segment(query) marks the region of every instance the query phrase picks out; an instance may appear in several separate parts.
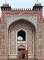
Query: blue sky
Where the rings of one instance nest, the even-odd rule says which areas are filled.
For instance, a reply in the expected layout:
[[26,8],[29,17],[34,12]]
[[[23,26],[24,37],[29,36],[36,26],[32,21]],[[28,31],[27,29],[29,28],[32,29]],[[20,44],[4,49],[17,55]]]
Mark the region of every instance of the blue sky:
[[[9,6],[10,4],[12,8],[32,8],[33,6],[37,1],[37,0],[6,0],[7,2],[8,4],[9,2]],[[5,0],[0,0],[0,5],[1,7],[4,2],[5,4]],[[39,3],[40,2],[44,7],[44,0],[38,0]]]
[[[32,6],[38,1],[36,0],[6,0],[8,2],[12,7],[13,9],[13,7],[18,8],[32,8]],[[6,3],[3,1],[6,1],[4,0],[0,0],[0,6],[4,3]],[[44,0],[38,0],[43,6],[44,4]]]

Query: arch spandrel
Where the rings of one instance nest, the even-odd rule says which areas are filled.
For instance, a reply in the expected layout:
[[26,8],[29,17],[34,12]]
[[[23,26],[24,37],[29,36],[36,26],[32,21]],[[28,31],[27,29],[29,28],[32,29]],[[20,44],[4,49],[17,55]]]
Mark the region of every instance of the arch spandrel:
[[7,24],[7,27],[9,27],[13,22],[23,19],[29,22],[31,22],[37,29],[37,16],[34,16],[29,15],[25,16],[6,16],[5,19],[4,19]]

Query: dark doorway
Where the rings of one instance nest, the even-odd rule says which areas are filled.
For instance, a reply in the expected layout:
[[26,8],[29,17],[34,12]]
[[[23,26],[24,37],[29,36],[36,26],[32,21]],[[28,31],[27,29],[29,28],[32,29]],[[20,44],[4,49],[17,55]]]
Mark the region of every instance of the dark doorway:
[[28,52],[27,54],[28,51],[23,48],[19,48],[18,51],[18,60],[28,60]]

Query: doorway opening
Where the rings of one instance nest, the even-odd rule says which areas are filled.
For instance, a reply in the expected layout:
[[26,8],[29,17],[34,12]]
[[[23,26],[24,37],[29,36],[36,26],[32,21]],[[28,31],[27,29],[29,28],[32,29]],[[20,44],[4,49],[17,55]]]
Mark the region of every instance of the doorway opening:
[[23,47],[24,48],[20,47],[22,48],[18,48],[18,60],[28,60],[28,50],[27,50]]

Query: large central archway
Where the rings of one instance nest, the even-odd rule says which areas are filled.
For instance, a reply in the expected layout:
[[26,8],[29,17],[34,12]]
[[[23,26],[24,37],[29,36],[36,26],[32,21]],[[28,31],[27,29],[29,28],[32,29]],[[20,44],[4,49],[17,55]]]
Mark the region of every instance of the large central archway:
[[[18,52],[18,46],[25,46],[25,49],[29,50],[28,51],[28,56],[30,59],[30,55],[33,59],[35,54],[34,51],[35,53],[35,45],[34,47],[35,41],[35,36],[36,32],[35,27],[32,23],[24,19],[19,19],[19,20],[14,22],[10,25],[8,30],[9,34],[9,55],[13,56],[14,54],[15,58],[17,58]],[[21,47],[21,49],[22,49],[22,48]]]

